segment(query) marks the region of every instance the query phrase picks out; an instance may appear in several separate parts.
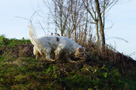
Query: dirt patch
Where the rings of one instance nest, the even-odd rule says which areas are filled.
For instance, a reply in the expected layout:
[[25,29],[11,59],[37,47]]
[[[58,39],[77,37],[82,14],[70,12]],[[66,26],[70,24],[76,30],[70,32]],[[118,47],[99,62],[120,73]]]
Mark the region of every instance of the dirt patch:
[[33,45],[31,44],[25,44],[27,45],[22,45],[18,46],[19,50],[19,57],[33,57]]

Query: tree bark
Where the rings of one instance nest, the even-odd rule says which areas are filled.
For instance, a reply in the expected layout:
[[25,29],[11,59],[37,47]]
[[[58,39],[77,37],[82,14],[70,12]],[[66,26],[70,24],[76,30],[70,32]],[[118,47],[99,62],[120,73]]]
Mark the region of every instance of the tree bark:
[[100,4],[98,0],[95,0],[96,8],[96,9],[98,16],[100,27],[100,31],[102,42],[102,47],[105,47],[105,36],[103,23],[101,15],[100,7],[99,4]]
[[99,28],[98,24],[98,20],[95,21],[96,27],[96,32],[97,40],[97,44],[100,45],[100,40],[99,33],[99,29],[97,28]]

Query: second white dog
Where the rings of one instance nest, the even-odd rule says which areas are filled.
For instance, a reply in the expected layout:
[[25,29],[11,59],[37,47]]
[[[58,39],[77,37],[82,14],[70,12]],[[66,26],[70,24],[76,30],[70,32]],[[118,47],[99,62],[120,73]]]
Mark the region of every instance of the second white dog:
[[[72,62],[70,58],[70,55],[74,55],[76,58],[83,59],[85,58],[85,51],[84,47],[81,46],[76,43],[70,39],[66,37],[52,36],[47,36],[40,38],[36,38],[35,33],[34,35],[34,30],[32,26],[33,25],[30,25],[29,30],[30,39],[32,44],[34,45],[33,50],[34,55],[36,55],[36,59],[37,59],[41,56],[46,56],[46,59],[49,61],[54,61],[60,58],[60,54],[63,52],[65,52],[65,57],[66,55],[67,60]],[[54,51],[55,55],[55,60],[51,59],[51,55],[50,57],[51,51]]]

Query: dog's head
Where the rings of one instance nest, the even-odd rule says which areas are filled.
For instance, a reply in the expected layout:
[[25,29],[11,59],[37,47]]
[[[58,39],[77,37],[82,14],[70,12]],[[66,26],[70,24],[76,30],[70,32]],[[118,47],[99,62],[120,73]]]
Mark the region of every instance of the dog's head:
[[76,58],[83,59],[87,58],[86,57],[85,52],[85,48],[83,47],[79,47],[78,49],[77,47],[75,54],[74,54]]

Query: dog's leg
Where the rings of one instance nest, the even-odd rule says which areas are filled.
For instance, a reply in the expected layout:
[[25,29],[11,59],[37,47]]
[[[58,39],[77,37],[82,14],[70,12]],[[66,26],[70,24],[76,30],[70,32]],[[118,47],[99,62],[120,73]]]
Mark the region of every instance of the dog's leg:
[[33,52],[35,56],[36,54],[36,59],[37,61],[40,56],[41,56],[37,49],[34,47],[33,48]]
[[51,49],[48,48],[48,50],[46,50],[46,58],[48,61],[52,61],[52,62],[56,60],[51,59],[50,55],[51,53]]
[[37,61],[40,56],[41,56],[39,52],[37,52],[36,55],[36,59]]
[[61,52],[63,51],[59,49],[58,48],[55,52],[55,60],[59,60]]
[[56,60],[51,59],[50,54],[46,53],[46,57],[47,61],[52,61],[52,62]]

